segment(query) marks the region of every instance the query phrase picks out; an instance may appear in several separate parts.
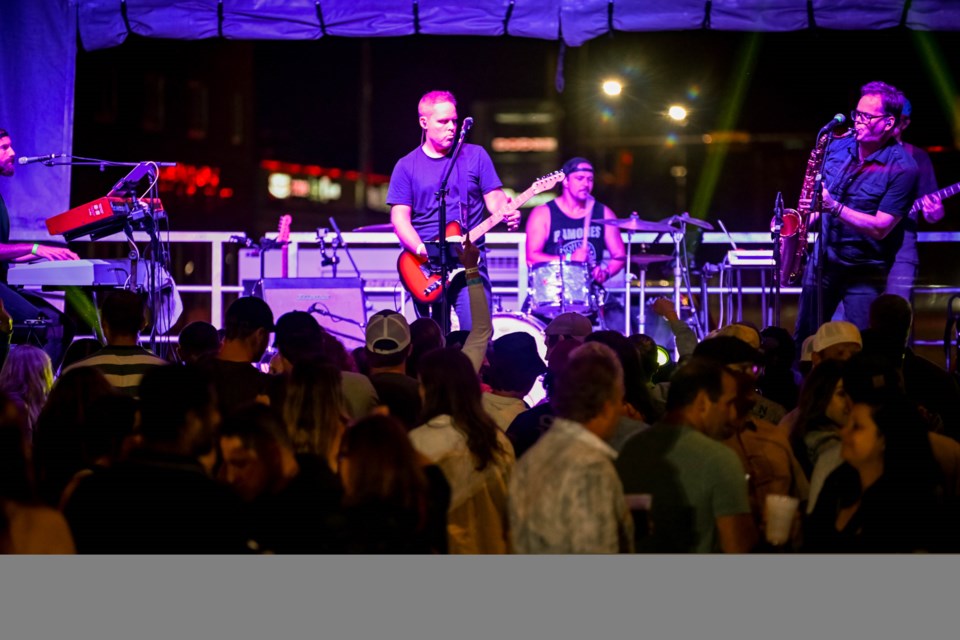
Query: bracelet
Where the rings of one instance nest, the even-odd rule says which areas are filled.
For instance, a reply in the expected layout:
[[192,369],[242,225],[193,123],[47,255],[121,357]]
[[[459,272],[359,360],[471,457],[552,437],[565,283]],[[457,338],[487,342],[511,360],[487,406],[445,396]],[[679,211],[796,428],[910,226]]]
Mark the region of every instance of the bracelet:
[[479,267],[469,267],[465,269],[465,273],[468,275],[479,274]]
[[34,243],[31,250],[31,254],[36,255],[38,254],[39,247],[39,243]]
[[482,284],[482,279],[478,277],[474,278],[467,278],[465,283],[469,286],[477,284]]
[[422,256],[426,255],[426,250],[425,245],[424,243],[420,243],[417,247],[415,252],[417,256]]
[[844,205],[840,203],[839,202],[837,206],[832,213],[834,217],[839,219],[841,216]]

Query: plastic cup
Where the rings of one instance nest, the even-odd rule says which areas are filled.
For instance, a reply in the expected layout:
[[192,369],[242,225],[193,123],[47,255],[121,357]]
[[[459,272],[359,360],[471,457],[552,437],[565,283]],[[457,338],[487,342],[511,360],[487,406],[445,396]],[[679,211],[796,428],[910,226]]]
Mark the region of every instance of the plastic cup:
[[765,533],[767,541],[771,544],[776,546],[785,544],[789,540],[790,534],[799,503],[799,499],[789,496],[772,494],[766,496],[765,509]]
[[628,509],[630,510],[634,524],[635,536],[638,540],[646,537],[650,534],[652,530],[649,512],[652,507],[652,494],[627,494],[625,497]]

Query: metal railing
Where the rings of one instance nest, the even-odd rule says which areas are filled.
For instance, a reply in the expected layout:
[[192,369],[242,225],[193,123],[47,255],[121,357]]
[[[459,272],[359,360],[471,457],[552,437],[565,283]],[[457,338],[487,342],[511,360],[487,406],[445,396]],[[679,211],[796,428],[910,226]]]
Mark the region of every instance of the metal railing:
[[[185,243],[209,245],[208,257],[211,266],[209,283],[178,285],[179,292],[206,293],[210,298],[209,311],[212,324],[222,326],[225,295],[241,293],[244,289],[241,282],[224,282],[226,246],[240,247],[231,239],[242,232],[204,232],[172,232],[163,234],[163,238],[172,244]],[[486,242],[491,255],[516,255],[516,272],[511,281],[494,287],[494,295],[517,297],[513,300],[519,310],[528,289],[528,270],[525,260],[521,259],[525,250],[525,234],[519,232],[487,233]],[[392,269],[400,249],[396,236],[392,232],[369,233],[345,232],[342,237],[350,248],[382,248],[386,265]],[[702,244],[730,244],[731,240],[739,245],[771,245],[770,234],[765,232],[734,232],[730,234],[707,232],[702,235]],[[316,233],[291,232],[287,253],[290,274],[299,274],[301,265],[301,250],[319,247]],[[708,295],[757,294],[765,293],[762,287],[740,287],[711,285],[706,288]],[[960,232],[920,232],[919,242],[939,242],[960,243]],[[960,287],[940,286],[916,286],[915,295],[960,293]],[[626,242],[652,244],[657,234],[642,232],[623,233]],[[366,289],[369,294],[395,294],[397,286],[374,286]],[[618,283],[611,284],[607,291],[622,293],[626,291],[625,280],[621,275]],[[649,286],[646,290],[650,293],[671,293],[672,287]],[[126,243],[125,237],[118,234],[95,241]],[[145,233],[135,233],[135,240],[139,243],[149,242]],[[799,293],[800,288],[783,288],[782,293],[792,295]],[[673,244],[671,237],[661,237],[658,244]],[[940,343],[933,341],[917,341],[916,344],[935,345]],[[183,271],[174,266],[171,272],[175,276]],[[406,297],[403,293],[401,308],[406,309]]]

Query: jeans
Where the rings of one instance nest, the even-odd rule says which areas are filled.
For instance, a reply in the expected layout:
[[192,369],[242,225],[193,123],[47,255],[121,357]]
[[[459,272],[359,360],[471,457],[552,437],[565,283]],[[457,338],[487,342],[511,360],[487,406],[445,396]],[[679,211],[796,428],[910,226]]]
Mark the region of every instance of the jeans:
[[886,293],[898,295],[907,300],[912,302],[912,291],[918,268],[916,263],[902,262],[895,262],[887,278]]
[[817,296],[818,288],[822,290],[823,309],[822,316],[825,322],[830,321],[839,304],[842,302],[845,320],[854,324],[862,331],[869,326],[869,308],[873,301],[883,292],[887,280],[885,271],[877,268],[869,270],[835,266],[824,267],[822,283],[817,284],[817,270],[814,261],[808,261],[803,278],[803,288],[800,296],[796,328],[794,336],[799,354],[804,340],[818,330]]

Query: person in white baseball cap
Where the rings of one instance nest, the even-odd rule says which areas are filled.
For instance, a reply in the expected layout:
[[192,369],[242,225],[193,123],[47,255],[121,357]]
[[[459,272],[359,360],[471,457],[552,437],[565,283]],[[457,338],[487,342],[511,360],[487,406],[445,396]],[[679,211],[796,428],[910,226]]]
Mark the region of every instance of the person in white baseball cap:
[[844,321],[830,321],[821,325],[815,334],[812,345],[812,353],[811,357],[814,367],[824,360],[833,360],[846,361],[853,355],[861,351],[863,343],[859,329],[853,323]]

